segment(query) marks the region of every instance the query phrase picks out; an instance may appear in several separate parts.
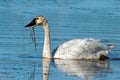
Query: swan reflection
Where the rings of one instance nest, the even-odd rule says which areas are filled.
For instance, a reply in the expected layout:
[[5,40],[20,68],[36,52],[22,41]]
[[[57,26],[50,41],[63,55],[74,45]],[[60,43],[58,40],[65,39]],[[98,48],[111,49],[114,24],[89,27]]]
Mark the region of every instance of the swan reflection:
[[48,80],[49,76],[50,65],[51,59],[44,58],[42,59],[43,71],[43,80]]
[[91,61],[81,60],[60,60],[56,59],[55,62],[56,65],[59,70],[70,76],[80,77],[85,80],[91,80],[95,77],[99,77],[105,74],[102,74],[106,72],[111,72],[111,68],[109,66],[108,60],[102,61],[94,60],[96,61],[92,60]]

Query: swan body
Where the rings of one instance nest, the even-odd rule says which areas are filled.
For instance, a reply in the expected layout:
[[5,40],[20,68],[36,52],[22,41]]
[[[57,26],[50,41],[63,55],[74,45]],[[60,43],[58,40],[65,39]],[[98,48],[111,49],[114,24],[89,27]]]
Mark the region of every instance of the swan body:
[[101,56],[102,55],[106,56],[107,58],[109,51],[108,47],[110,47],[105,45],[99,40],[97,40],[90,38],[86,38],[84,39],[74,39],[66,42],[59,46],[55,54],[54,58],[70,59],[99,59]]
[[[87,38],[83,39],[74,39],[66,42],[59,46],[53,58],[66,59],[104,59],[108,58],[108,54],[114,46],[115,45],[107,45],[103,44],[100,40],[96,40],[92,38]],[[28,27],[32,28],[36,26],[41,25],[43,28],[45,33],[44,38],[43,54],[43,57],[48,58],[52,58],[50,50],[50,34],[48,24],[46,19],[42,16],[36,16],[29,24],[24,27]]]

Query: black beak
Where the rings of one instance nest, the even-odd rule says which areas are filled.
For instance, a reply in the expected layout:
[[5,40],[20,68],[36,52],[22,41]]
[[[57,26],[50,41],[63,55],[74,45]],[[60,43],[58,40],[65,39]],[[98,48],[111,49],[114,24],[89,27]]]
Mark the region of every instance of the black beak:
[[25,26],[26,27],[32,27],[36,24],[35,20],[37,19],[33,19],[30,23]]

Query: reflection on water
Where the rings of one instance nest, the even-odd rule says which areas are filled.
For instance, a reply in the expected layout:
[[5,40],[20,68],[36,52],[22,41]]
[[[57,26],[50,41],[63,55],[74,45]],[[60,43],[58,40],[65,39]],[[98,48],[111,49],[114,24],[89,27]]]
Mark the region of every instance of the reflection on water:
[[35,77],[36,65],[34,65],[34,69],[32,73],[31,71],[30,78],[27,79],[30,80],[34,80]]
[[85,80],[93,80],[93,78],[97,76],[98,77],[102,77],[103,76],[105,72],[111,72],[111,68],[110,68],[108,60],[104,61],[92,61],[78,60],[60,60],[56,59],[55,62],[56,65],[59,70],[66,74],[70,76],[77,77],[79,77]]
[[51,59],[44,58],[42,59],[43,71],[43,80],[48,80],[49,76],[50,66]]

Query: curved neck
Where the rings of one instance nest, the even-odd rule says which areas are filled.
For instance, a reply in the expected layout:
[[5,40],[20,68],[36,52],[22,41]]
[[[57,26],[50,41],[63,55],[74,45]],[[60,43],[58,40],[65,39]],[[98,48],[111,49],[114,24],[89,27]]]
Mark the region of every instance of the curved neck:
[[44,31],[44,44],[42,57],[49,58],[53,57],[51,56],[50,47],[50,36],[48,24],[47,23],[43,25]]

